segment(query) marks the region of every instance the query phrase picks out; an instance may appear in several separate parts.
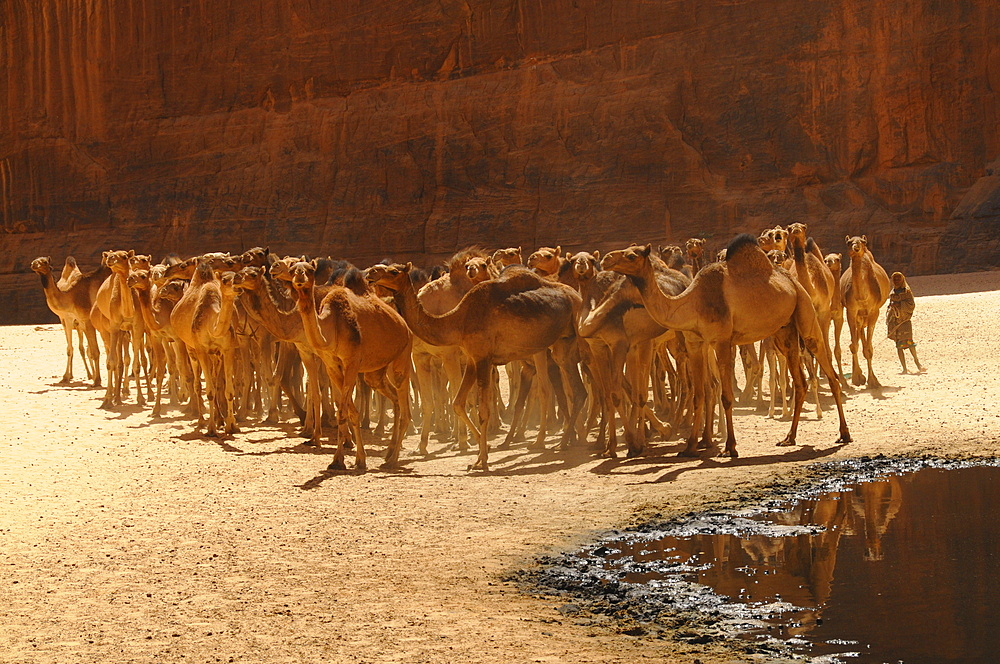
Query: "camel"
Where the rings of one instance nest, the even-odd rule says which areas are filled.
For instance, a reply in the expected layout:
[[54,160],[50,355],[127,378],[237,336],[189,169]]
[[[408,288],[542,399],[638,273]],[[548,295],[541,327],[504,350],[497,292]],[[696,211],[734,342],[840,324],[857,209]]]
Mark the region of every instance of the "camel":
[[556,247],[541,247],[529,256],[526,263],[527,267],[536,273],[544,277],[552,279],[557,279],[561,268],[566,262],[562,255],[561,245]]
[[[283,389],[304,425],[309,444],[321,445],[323,401],[320,376],[322,368],[320,359],[311,349],[303,327],[302,319],[294,308],[296,302],[288,297],[279,289],[275,280],[267,277],[267,267],[247,266],[238,272],[233,284],[241,294],[240,300],[250,316],[262,325],[280,343],[291,344],[297,352],[306,372],[306,409],[300,406],[294,389],[289,383],[290,370],[285,366],[294,356],[279,352],[278,385],[272,385],[272,403],[278,403],[277,389]],[[315,297],[321,301],[328,291],[328,287],[318,287],[313,289]],[[279,267],[278,272],[285,274],[290,280],[290,273]],[[268,419],[276,419],[277,415],[273,413]]]
[[689,238],[685,244],[685,251],[688,261],[690,262],[692,274],[697,274],[702,268],[704,264],[705,238]]
[[[201,259],[197,263],[189,285],[170,313],[170,324],[178,338],[187,346],[204,375],[209,409],[206,436],[218,437],[218,425],[222,421],[226,435],[240,432],[235,417],[236,410],[234,378],[237,372],[235,358],[237,343],[232,323],[234,317],[236,292],[233,286],[233,272],[224,273],[221,279],[214,274],[209,260]],[[196,380],[194,398],[199,427],[205,424],[200,383]],[[220,405],[224,397],[226,406],[225,413],[221,412]]]
[[146,328],[150,335],[151,363],[156,383],[156,390],[152,418],[158,418],[162,415],[161,405],[162,387],[168,366],[171,374],[170,388],[173,399],[178,400],[173,378],[178,376],[188,395],[193,393],[192,379],[189,360],[186,349],[180,350],[183,346],[170,324],[170,313],[183,294],[186,284],[179,280],[172,280],[158,288],[154,284],[149,270],[137,270],[130,273],[127,279],[127,285],[136,293],[140,311]]
[[[141,315],[136,313],[137,302],[135,294],[127,285],[130,258],[134,256],[134,250],[104,251],[102,262],[112,272],[101,285],[91,311],[91,320],[104,339],[107,357],[108,386],[100,408],[109,409],[122,404],[122,395],[127,395],[128,389],[125,377],[129,367],[129,353],[127,348],[130,338],[133,346],[141,342],[144,334],[144,326]],[[139,367],[133,364],[136,386],[137,405],[143,406],[145,402],[141,387]]]
[[841,289],[851,338],[852,368],[852,382],[856,387],[866,383],[866,378],[860,367],[858,356],[858,345],[860,340],[868,368],[867,388],[877,388],[881,386],[872,368],[872,358],[873,354],[872,339],[874,328],[878,320],[881,307],[889,297],[891,287],[888,274],[876,261],[868,247],[866,234],[861,236],[847,236],[845,240],[849,249],[850,265],[841,275]]
[[[833,275],[823,259],[822,255],[814,241],[807,237],[807,225],[800,223],[791,223],[787,229],[787,245],[791,248],[792,262],[788,271],[803,287],[809,295],[816,312],[822,335],[822,343],[826,346],[829,354],[829,333],[832,316],[831,302],[835,288]],[[818,379],[811,364],[809,369],[815,396],[817,417],[822,418],[822,413],[818,393]]]
[[[732,418],[734,347],[741,344],[750,344],[773,335],[780,351],[788,357],[796,388],[791,430],[779,445],[794,445],[804,396],[805,382],[799,357],[799,337],[818,359],[833,391],[840,419],[840,434],[836,444],[845,444],[851,440],[843,410],[840,385],[820,337],[818,320],[805,290],[783,270],[775,268],[752,236],[743,233],[727,246],[727,261],[704,267],[684,292],[674,297],[664,294],[657,284],[648,245],[610,252],[602,259],[602,267],[625,274],[639,290],[647,310],[656,322],[668,328],[688,332],[700,342],[690,344],[695,394],[695,422],[699,423],[706,404],[705,395],[707,355],[713,350],[718,360],[727,430],[725,456],[738,457]],[[682,455],[697,456],[699,447],[695,426]],[[705,446],[712,444],[707,425],[701,443]]]
[[[580,401],[577,397],[584,389],[577,369],[575,347],[575,322],[582,304],[579,293],[562,284],[548,280],[523,267],[509,266],[498,278],[475,285],[450,312],[439,316],[429,314],[419,301],[408,276],[412,264],[370,267],[369,279],[393,291],[397,306],[413,333],[429,344],[440,346],[460,346],[469,358],[460,387],[453,402],[456,415],[463,419],[478,439],[479,455],[470,470],[488,471],[488,429],[494,402],[493,387],[493,367],[513,361],[532,358],[540,380],[545,381],[547,354],[550,347],[559,367],[564,387],[574,395],[566,401],[572,404],[562,441],[564,446],[573,442]],[[526,363],[522,368],[520,388],[511,429],[516,429],[533,375],[532,365]],[[480,393],[478,412],[479,426],[472,422],[465,410],[466,398],[474,382],[478,382]]]
[[[647,419],[666,436],[671,432],[659,422],[647,405],[648,388],[653,359],[654,345],[668,330],[654,321],[642,305],[641,297],[633,285],[626,279],[608,272],[596,272],[600,255],[580,252],[570,259],[580,282],[585,314],[579,328],[580,335],[589,345],[595,361],[592,367],[603,403],[602,408],[608,421],[608,441],[601,454],[607,458],[615,458],[617,441],[614,418],[616,407],[623,411],[629,458],[645,452],[645,432]],[[681,293],[691,281],[684,274],[660,264],[656,272],[659,287],[674,295]],[[599,306],[590,312],[591,301],[615,302],[611,308]]]
[[834,278],[834,288],[831,298],[831,318],[833,326],[834,344],[834,357],[836,361],[836,366],[841,377],[842,384],[846,385],[846,380],[843,375],[842,368],[841,335],[844,319],[844,306],[841,286],[842,266],[842,255],[838,253],[829,253],[824,257],[824,261],[830,270]]
[[522,251],[520,246],[514,247],[498,249],[492,254],[491,261],[498,272],[509,265],[523,263],[522,256]]
[[337,451],[329,470],[346,470],[344,425],[353,430],[356,447],[355,469],[363,472],[367,467],[365,448],[360,433],[359,415],[352,398],[359,374],[363,374],[367,383],[392,401],[395,415],[392,434],[383,466],[391,468],[397,465],[403,437],[409,424],[409,383],[412,337],[403,319],[368,287],[361,273],[356,271],[346,276],[345,286],[333,286],[317,307],[314,291],[316,263],[300,261],[290,268],[291,283],[296,297],[296,305],[310,349],[322,360],[336,393],[339,425]]
[[[98,290],[111,271],[104,265],[86,275],[81,274],[73,257],[67,257],[59,283],[53,280],[50,259],[46,257],[38,257],[31,262],[31,269],[39,275],[48,307],[58,316],[63,327],[67,342],[67,363],[61,383],[72,382],[73,347],[72,332],[75,327],[78,333],[81,358],[84,362],[88,379],[93,379],[93,386],[101,386],[100,363],[100,351],[97,340],[97,333],[92,323],[90,314]],[[84,336],[90,349],[85,353]]]

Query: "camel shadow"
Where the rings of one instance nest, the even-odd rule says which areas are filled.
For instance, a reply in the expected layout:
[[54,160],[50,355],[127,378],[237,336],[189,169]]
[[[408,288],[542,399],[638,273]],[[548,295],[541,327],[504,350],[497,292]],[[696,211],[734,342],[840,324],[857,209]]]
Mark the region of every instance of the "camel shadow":
[[232,445],[227,441],[234,439],[234,436],[227,434],[221,434],[216,437],[211,437],[206,434],[196,430],[173,437],[175,440],[188,442],[195,441],[204,441],[216,443],[223,451],[243,454],[244,451]]
[[[710,457],[695,458],[674,456],[668,458],[673,460],[674,464],[686,464],[697,461],[697,465],[686,465],[680,468],[675,468],[651,480],[635,482],[634,484],[656,484],[674,481],[687,472],[717,468],[729,468],[755,466],[794,462],[812,461],[833,455],[844,448],[845,444],[840,444],[822,449],[818,449],[811,445],[805,445],[791,449],[786,452],[768,455],[748,457],[740,457],[735,459]],[[662,467],[639,469],[634,475],[644,475],[658,472]]]
[[294,486],[304,491],[308,491],[318,488],[327,480],[335,477],[371,475],[378,474],[390,477],[429,477],[429,475],[417,475],[414,469],[400,465],[385,467],[380,466],[361,471],[355,468],[350,468],[343,470],[337,470],[323,469],[319,474],[303,483]]
[[49,383],[45,383],[47,389],[27,392],[30,394],[46,394],[55,391],[63,391],[67,390],[76,391],[88,391],[96,389],[103,389],[103,386],[94,386],[92,382],[78,381],[73,381],[68,383],[61,382]]

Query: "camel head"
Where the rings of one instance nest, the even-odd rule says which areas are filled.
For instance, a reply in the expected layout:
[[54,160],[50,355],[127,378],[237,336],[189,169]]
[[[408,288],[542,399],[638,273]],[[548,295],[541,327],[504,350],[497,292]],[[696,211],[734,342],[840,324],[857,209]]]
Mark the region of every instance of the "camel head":
[[867,238],[865,234],[861,236],[846,236],[846,243],[849,249],[849,254],[852,259],[856,258],[862,258],[867,251]]
[[824,257],[824,261],[834,274],[835,273],[840,272],[842,268],[842,255],[839,253],[829,253]]
[[774,244],[773,248],[782,251],[786,251],[787,249],[788,231],[779,226],[775,226],[770,232]]
[[600,268],[600,261],[601,257],[599,251],[595,251],[593,254],[586,252],[578,252],[569,259],[576,278],[580,281],[586,281],[595,277]]
[[766,252],[769,260],[776,267],[782,267],[787,259],[787,255],[784,251],[773,249]]
[[150,290],[152,283],[151,272],[147,269],[139,269],[130,273],[127,279],[127,286],[135,290]]
[[496,250],[492,256],[492,261],[500,271],[505,267],[512,264],[523,264],[521,246],[514,248],[505,248]]
[[291,281],[291,267],[299,262],[305,261],[305,257],[286,256],[286,257],[278,260],[271,264],[269,271],[272,278],[279,279],[286,281]]
[[134,251],[116,250],[118,251],[104,251],[102,262],[113,271],[118,272],[123,274],[127,274],[129,270],[129,259],[134,255]]
[[680,256],[682,259],[684,255],[684,251],[680,246],[674,245],[659,245],[657,251],[661,259],[666,263],[670,264],[670,259],[674,256]]
[[527,261],[527,267],[542,275],[551,275],[558,274],[562,263],[561,250],[561,246],[555,247],[542,247],[530,255]]
[[261,287],[264,276],[264,268],[256,266],[248,266],[237,272],[234,281],[234,287],[240,292],[256,290]]
[[315,284],[316,260],[311,261],[300,261],[291,266],[289,273],[291,284],[293,289],[300,294],[312,289]]
[[791,241],[794,246],[801,247],[805,246],[807,238],[807,225],[805,224],[796,222],[791,224],[787,227],[787,241]]
[[766,253],[776,249],[775,242],[773,236],[773,229],[765,229],[760,235],[757,240],[762,250]]
[[231,271],[226,271],[220,275],[220,291],[224,299],[234,298],[240,293],[235,287],[236,272]]
[[703,255],[705,247],[705,238],[689,238],[685,244],[686,251],[689,258],[694,259],[700,259]]
[[477,257],[470,258],[464,265],[465,271],[470,281],[475,284],[494,278],[495,274],[491,268],[490,259],[486,257]]
[[255,247],[246,251],[239,257],[241,264],[245,267],[264,267],[268,265],[269,248],[259,247]]
[[51,274],[52,271],[50,259],[49,257],[37,257],[31,262],[30,266],[33,271],[41,275]]
[[150,271],[151,265],[151,255],[142,255],[136,254],[129,257],[128,261],[129,263],[129,271],[132,272],[142,270]]
[[157,300],[163,300],[170,301],[175,303],[180,300],[187,286],[187,282],[183,280],[172,280],[161,286],[157,292]]
[[601,262],[602,269],[615,271],[621,274],[639,276],[648,265],[652,247],[648,244],[644,246],[633,245],[625,249],[613,251],[605,255]]
[[412,268],[412,263],[405,263],[407,264],[377,265],[368,268],[365,272],[365,278],[370,284],[384,288],[394,293],[399,292],[410,278],[409,273]]

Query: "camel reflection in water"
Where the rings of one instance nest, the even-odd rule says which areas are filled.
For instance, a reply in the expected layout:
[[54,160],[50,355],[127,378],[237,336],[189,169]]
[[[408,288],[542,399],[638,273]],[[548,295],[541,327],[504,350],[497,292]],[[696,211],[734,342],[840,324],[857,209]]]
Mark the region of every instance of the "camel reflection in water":
[[[709,534],[685,538],[666,537],[656,541],[636,544],[621,553],[639,560],[696,557],[695,562],[708,565],[706,569],[699,571],[697,581],[713,588],[717,594],[746,602],[787,602],[803,610],[785,631],[788,636],[804,636],[814,627],[830,597],[841,537],[848,536],[864,538],[864,561],[877,562],[884,558],[881,540],[902,505],[902,480],[899,476],[860,484],[848,491],[828,494],[799,502],[791,510],[770,516],[768,520],[780,526],[822,526],[822,531],[784,536]],[[650,576],[626,578],[629,582],[646,582]]]

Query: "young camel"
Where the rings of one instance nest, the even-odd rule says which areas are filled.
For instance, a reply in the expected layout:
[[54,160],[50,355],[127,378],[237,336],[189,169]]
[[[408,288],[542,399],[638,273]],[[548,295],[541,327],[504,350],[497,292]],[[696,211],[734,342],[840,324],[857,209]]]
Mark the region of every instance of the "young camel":
[[[225,434],[239,433],[235,417],[236,412],[234,379],[237,374],[236,360],[237,342],[232,322],[234,317],[236,293],[232,286],[233,272],[224,273],[221,279],[215,275],[208,260],[199,260],[189,285],[170,313],[170,323],[176,335],[186,346],[197,362],[205,378],[207,398],[209,402],[209,417],[205,434],[210,437],[218,437],[218,424],[223,421]],[[196,380],[194,396],[199,428],[205,423],[200,383]],[[220,404],[224,397],[226,405],[225,412],[221,413]]]
[[[608,272],[594,272],[600,256],[581,252],[570,259],[579,276],[584,303],[584,312],[579,329],[581,337],[588,342],[594,356],[593,370],[604,401],[605,417],[608,421],[609,439],[601,455],[607,458],[616,458],[615,410],[622,410],[629,458],[645,452],[645,434],[647,418],[668,435],[669,429],[660,424],[647,405],[649,377],[652,367],[654,343],[669,331],[652,319],[644,307],[639,293],[629,281],[619,276],[606,286],[598,299],[592,289],[602,274],[607,281]],[[662,264],[655,271],[660,288],[673,295],[683,292],[691,280],[685,275]],[[598,306],[591,311],[591,304],[594,300],[612,304],[608,306]]]
[[[100,286],[91,311],[91,320],[104,339],[107,358],[107,390],[100,408],[109,409],[122,404],[122,396],[127,394],[126,374],[129,362],[128,344],[131,336],[141,340],[144,333],[144,327],[141,316],[136,310],[137,304],[134,293],[127,287],[127,278],[129,271],[129,258],[135,255],[133,250],[104,251],[102,263],[110,269],[110,274]],[[140,371],[135,371],[137,404],[143,406],[145,402],[140,383]],[[137,342],[132,338],[133,345]]]
[[[412,337],[403,319],[367,287],[361,273],[355,270],[346,277],[344,286],[333,286],[317,307],[314,291],[316,263],[300,261],[290,268],[291,282],[296,298],[296,305],[310,349],[323,361],[337,400],[339,430],[348,425],[353,433],[356,446],[356,469],[362,471],[367,468],[365,447],[360,434],[360,416],[352,398],[359,374],[364,374],[366,383],[392,401],[394,408],[393,430],[383,466],[391,468],[397,466],[403,438],[410,422],[409,385]],[[345,470],[345,436],[341,429],[334,461],[329,465],[329,470]]]
[[[478,284],[467,293],[456,308],[441,316],[430,315],[419,302],[408,277],[412,264],[369,267],[369,279],[393,291],[397,306],[413,333],[432,345],[462,347],[469,359],[460,388],[452,404],[456,415],[464,420],[479,441],[479,455],[470,470],[488,470],[488,447],[489,424],[494,401],[493,388],[493,367],[516,360],[534,358],[534,367],[545,367],[550,346],[561,374],[565,388],[574,392],[566,401],[572,404],[563,436],[563,446],[570,444],[576,436],[576,419],[579,414],[580,400],[576,398],[584,389],[577,368],[575,346],[575,324],[581,305],[580,295],[568,286],[546,279],[524,268],[508,267],[498,278]],[[520,387],[511,429],[515,431],[535,370],[526,362],[522,367]],[[479,426],[473,423],[465,409],[466,400],[474,382],[478,382],[480,393],[478,412]],[[537,370],[539,380],[546,381],[545,371]]]
[[[104,265],[86,275],[80,273],[73,258],[67,257],[60,280],[56,282],[53,278],[51,265],[49,257],[38,257],[31,262],[31,269],[39,275],[48,307],[58,316],[63,327],[67,342],[67,365],[61,383],[68,383],[72,381],[73,348],[72,331],[75,327],[78,333],[80,354],[85,366],[88,379],[93,379],[93,385],[98,388],[101,384],[99,363],[100,355],[96,331],[91,320],[90,313],[101,285],[110,274],[110,270]],[[84,335],[87,339],[88,351],[84,347]]]
[[858,358],[858,343],[861,342],[868,369],[867,388],[877,388],[881,386],[873,371],[872,364],[873,349],[872,344],[872,336],[882,306],[889,297],[891,287],[888,274],[877,262],[867,246],[867,236],[846,236],[851,263],[841,276],[841,287],[851,339],[852,367],[852,382],[856,387],[866,383],[865,375],[861,370]]
[[170,315],[174,307],[183,295],[186,285],[184,281],[172,280],[159,287],[155,287],[149,270],[137,270],[130,273],[126,283],[136,294],[140,312],[143,318],[146,330],[150,333],[151,362],[156,384],[156,390],[152,418],[158,418],[162,415],[161,404],[162,388],[168,367],[170,372],[169,387],[172,397],[176,402],[177,392],[174,379],[179,378],[187,394],[193,394],[193,387],[189,357],[183,343],[179,340],[170,323]]
[[[741,344],[750,344],[774,335],[777,347],[788,359],[795,383],[795,404],[790,432],[778,445],[794,445],[804,396],[805,382],[799,357],[799,337],[817,358],[830,383],[840,418],[840,434],[837,445],[851,441],[843,410],[840,385],[820,337],[819,324],[807,293],[784,271],[775,269],[752,235],[738,235],[728,246],[726,261],[706,266],[683,293],[675,297],[664,294],[657,284],[654,268],[649,259],[651,248],[634,246],[609,253],[602,261],[602,267],[626,274],[638,289],[651,316],[664,327],[689,332],[702,344],[690,343],[695,395],[695,425],[706,410],[707,354],[713,351],[718,360],[727,430],[725,456],[738,457],[732,418],[734,347]],[[700,447],[711,445],[709,420],[705,418],[706,425],[700,445],[694,426],[683,456],[696,456]]]
[[829,253],[824,257],[824,261],[830,270],[834,278],[834,290],[831,297],[831,318],[833,326],[834,346],[834,357],[836,361],[836,367],[841,378],[841,383],[846,386],[846,380],[843,375],[842,368],[841,334],[844,321],[844,307],[841,284],[842,270],[842,255],[838,253]]

